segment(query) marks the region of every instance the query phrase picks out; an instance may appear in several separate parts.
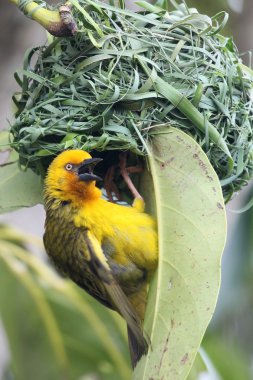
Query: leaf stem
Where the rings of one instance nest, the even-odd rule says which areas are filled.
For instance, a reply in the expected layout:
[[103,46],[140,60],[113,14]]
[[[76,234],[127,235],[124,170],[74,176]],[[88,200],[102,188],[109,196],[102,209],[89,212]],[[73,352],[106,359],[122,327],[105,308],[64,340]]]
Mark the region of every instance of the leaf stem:
[[[67,4],[59,8],[59,10],[50,10],[40,6],[36,1],[30,1],[24,6],[23,13],[37,22],[43,27],[51,34],[58,37],[67,37],[73,35],[76,31],[76,25],[71,15],[70,8]],[[20,0],[8,0],[17,6],[20,7]],[[61,12],[61,8],[65,8],[62,10]],[[66,23],[66,18],[68,19]],[[65,15],[68,14],[68,17]]]

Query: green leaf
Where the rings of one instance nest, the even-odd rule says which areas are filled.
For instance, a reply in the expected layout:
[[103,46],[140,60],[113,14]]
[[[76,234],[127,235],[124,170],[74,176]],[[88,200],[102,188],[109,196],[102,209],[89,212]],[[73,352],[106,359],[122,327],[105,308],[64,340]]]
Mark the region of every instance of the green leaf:
[[[232,171],[234,166],[233,158],[232,158],[226,142],[218,131],[193,104],[193,103],[177,89],[169,83],[168,83],[160,77],[156,75],[154,82],[154,87],[159,95],[160,94],[169,100],[175,108],[177,108],[191,123],[193,127],[205,133],[207,132],[211,139],[227,156],[228,167],[227,171],[229,175]],[[136,58],[144,71],[146,75],[150,76],[150,70],[146,64],[142,56],[136,54]],[[154,72],[154,66],[152,70]]]
[[10,145],[9,138],[10,134],[8,130],[4,130],[0,132],[0,151],[3,151],[9,148],[9,143]]
[[229,150],[225,141],[219,133],[217,129],[207,120],[205,118],[189,100],[184,96],[176,89],[168,83],[167,83],[161,78],[157,77],[156,81],[156,85],[157,91],[167,97],[169,101],[185,115],[191,122],[193,126],[199,129],[204,132],[207,127],[210,137],[228,157],[228,163],[230,168],[229,172],[233,169],[233,161],[230,154]]
[[[187,375],[187,380],[197,380],[202,373],[203,376],[203,373],[208,374],[207,366],[205,364],[202,357],[200,352],[197,353],[199,354],[197,354],[190,372],[188,376]],[[218,380],[216,379],[211,379],[214,380]]]
[[151,153],[149,161],[154,184],[159,236],[159,267],[151,285],[144,327],[151,340],[151,348],[147,355],[141,359],[134,372],[133,380],[165,379],[182,380],[187,378],[198,350],[205,331],[215,309],[220,283],[220,262],[226,238],[226,221],[224,204],[221,189],[218,178],[207,157],[196,142],[186,134],[174,128],[169,128],[169,132],[163,129],[155,130],[150,147]]
[[0,247],[0,276],[3,285],[0,289],[0,310],[11,353],[11,362],[14,373],[18,380],[36,379],[41,380],[47,379],[62,380],[76,380],[86,375],[93,374],[103,380],[128,380],[131,372],[123,320],[116,313],[105,308],[68,280],[62,279],[51,270],[44,262],[25,250],[21,243],[25,244],[25,240],[18,237],[16,233],[13,234],[13,240],[9,229],[0,227],[1,242]]
[[78,1],[74,0],[71,0],[71,2],[83,15],[85,19],[92,29],[96,30],[100,37],[103,37],[103,32],[99,25],[98,25],[84,8],[79,5]]
[[[9,344],[14,360],[13,365],[13,369],[19,380],[23,380],[36,377],[39,380],[52,378],[59,379],[63,378],[68,370],[68,363],[65,350],[59,330],[51,311],[43,296],[42,290],[34,282],[32,278],[22,263],[9,253],[20,249],[6,242],[1,244],[1,250],[0,255],[1,267],[0,271],[2,284],[0,292],[0,303],[1,315],[9,340]],[[36,341],[34,334],[36,330]],[[34,343],[39,341],[39,345]],[[21,308],[19,304],[23,304]]]
[[17,163],[16,162],[12,163],[6,164],[4,166],[0,166],[0,214],[9,212],[24,207],[30,207],[42,202],[42,182],[39,176],[34,173],[29,169],[26,171],[21,171]]
[[145,1],[137,1],[139,2],[135,2],[135,4],[141,7],[150,12],[157,13],[165,13],[165,10],[162,8],[158,6],[154,5],[151,4]]

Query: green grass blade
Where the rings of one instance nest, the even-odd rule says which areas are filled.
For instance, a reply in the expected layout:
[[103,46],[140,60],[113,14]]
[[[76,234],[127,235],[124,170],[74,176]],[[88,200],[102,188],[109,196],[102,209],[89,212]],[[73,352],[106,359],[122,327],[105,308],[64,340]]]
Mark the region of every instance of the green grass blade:
[[157,77],[155,83],[155,87],[158,93],[162,94],[164,96],[177,108],[194,124],[192,125],[205,133],[206,127],[207,126],[210,139],[228,156],[228,160],[229,164],[228,173],[232,172],[233,166],[233,160],[231,156],[230,152],[225,141],[214,126],[204,118],[204,117],[191,102],[176,89],[168,83],[159,77]]

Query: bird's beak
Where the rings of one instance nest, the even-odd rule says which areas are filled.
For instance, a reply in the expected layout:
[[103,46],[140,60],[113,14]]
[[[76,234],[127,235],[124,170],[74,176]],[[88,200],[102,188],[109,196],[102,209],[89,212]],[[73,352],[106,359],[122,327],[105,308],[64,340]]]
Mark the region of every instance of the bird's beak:
[[103,160],[102,158],[90,158],[92,159],[87,159],[82,162],[79,166],[77,172],[79,179],[79,180],[87,182],[93,181],[102,180],[102,178],[98,176],[93,173],[94,168],[97,164]]

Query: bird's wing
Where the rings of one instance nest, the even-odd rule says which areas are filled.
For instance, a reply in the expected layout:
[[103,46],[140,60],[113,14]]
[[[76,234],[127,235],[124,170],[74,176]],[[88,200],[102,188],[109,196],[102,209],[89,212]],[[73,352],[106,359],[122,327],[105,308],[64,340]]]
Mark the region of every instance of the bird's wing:
[[147,353],[148,344],[143,335],[141,321],[129,300],[114,277],[103,251],[98,241],[95,237],[89,230],[85,230],[82,235],[88,250],[88,256],[86,257],[90,269],[98,278],[102,282],[106,292],[114,309],[118,311],[126,321],[128,328],[131,332],[131,334],[135,339],[135,356],[138,360],[134,360],[134,366],[143,354]]

